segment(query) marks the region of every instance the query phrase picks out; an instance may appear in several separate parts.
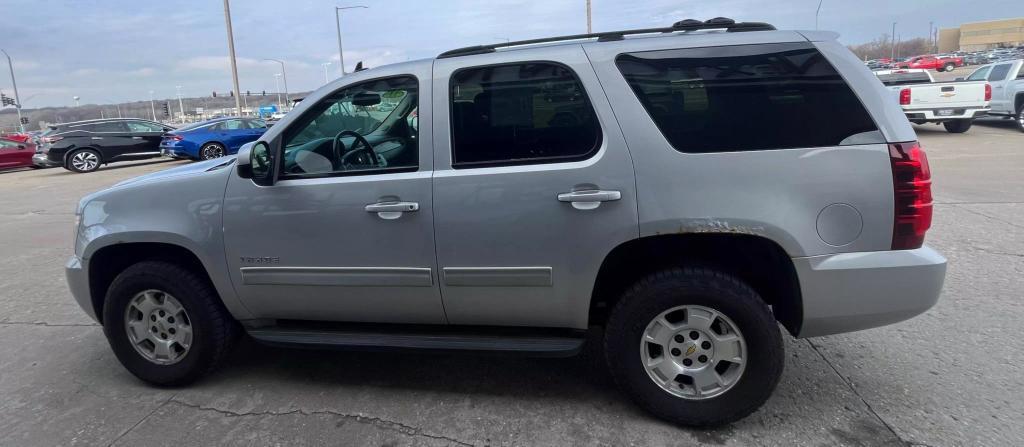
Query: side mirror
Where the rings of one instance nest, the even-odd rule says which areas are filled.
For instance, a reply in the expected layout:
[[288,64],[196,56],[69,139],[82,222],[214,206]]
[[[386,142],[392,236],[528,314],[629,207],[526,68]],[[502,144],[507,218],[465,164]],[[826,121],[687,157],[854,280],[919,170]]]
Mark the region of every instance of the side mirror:
[[958,77],[954,80],[957,81],[963,81],[966,79],[963,77]]
[[381,103],[381,98],[379,94],[369,93],[359,93],[353,98],[352,103],[353,105],[366,107],[367,106],[373,106]]
[[23,144],[18,144],[17,147],[19,149],[26,149],[26,146]]
[[257,142],[244,145],[240,149],[237,154],[236,170],[239,177],[251,179],[256,184],[262,186],[269,186],[273,184],[273,156],[269,144],[264,141],[257,141]]

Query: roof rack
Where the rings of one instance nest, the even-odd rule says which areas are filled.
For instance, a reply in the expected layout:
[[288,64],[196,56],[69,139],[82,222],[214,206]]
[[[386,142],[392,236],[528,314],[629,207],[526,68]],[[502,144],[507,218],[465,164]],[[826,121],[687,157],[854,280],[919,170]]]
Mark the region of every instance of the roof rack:
[[638,29],[595,33],[588,33],[553,37],[516,41],[487,45],[479,45],[460,48],[447,51],[440,54],[438,58],[446,58],[470,55],[492,53],[498,48],[519,46],[543,43],[596,38],[600,42],[621,40],[627,35],[683,32],[712,29],[724,29],[728,32],[759,31],[777,30],[773,25],[762,22],[736,22],[732,19],[721,17],[718,17],[704,21],[687,19],[676,22],[670,27]]

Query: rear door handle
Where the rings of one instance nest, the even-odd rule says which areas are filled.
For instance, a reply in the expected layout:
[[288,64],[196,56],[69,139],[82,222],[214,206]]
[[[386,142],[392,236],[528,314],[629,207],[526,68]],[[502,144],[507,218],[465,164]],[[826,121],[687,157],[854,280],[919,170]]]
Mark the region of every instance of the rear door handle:
[[620,191],[610,190],[583,190],[558,194],[557,198],[561,202],[570,202],[575,209],[584,210],[589,210],[598,208],[602,202],[611,201],[616,201],[621,199],[621,195]]
[[376,213],[381,219],[392,220],[401,217],[404,212],[415,212],[419,210],[419,204],[415,202],[389,201],[390,202],[382,202],[366,205],[365,210],[371,213]]

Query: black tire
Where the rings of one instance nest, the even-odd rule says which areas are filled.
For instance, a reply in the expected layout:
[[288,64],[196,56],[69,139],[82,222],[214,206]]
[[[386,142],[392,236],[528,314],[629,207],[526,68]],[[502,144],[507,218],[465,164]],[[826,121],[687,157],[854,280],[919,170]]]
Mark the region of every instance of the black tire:
[[[660,418],[680,425],[699,427],[716,426],[739,420],[756,410],[766,402],[780,380],[785,361],[784,348],[779,328],[769,308],[751,287],[731,275],[707,268],[685,267],[662,271],[643,278],[626,291],[611,313],[606,330],[605,347],[609,368],[617,384],[640,406]],[[746,367],[733,386],[717,396],[701,400],[690,400],[671,394],[653,381],[642,364],[640,343],[647,325],[659,314],[679,305],[698,305],[716,310],[734,322],[745,340],[747,359]]]
[[948,63],[944,65],[941,71],[950,72],[954,70],[955,68],[955,64],[951,63]]
[[974,120],[966,119],[962,119],[958,120],[947,121],[942,124],[948,132],[953,133],[963,133],[970,129]]
[[[102,163],[102,157],[100,153],[93,149],[79,149],[71,152],[67,155],[65,164],[64,166],[67,170],[78,173],[87,173],[97,171]],[[84,165],[80,165],[76,166],[76,158],[80,156],[87,157],[91,156],[95,158],[95,163]]]
[[[175,264],[158,261],[145,261],[130,266],[116,277],[108,290],[103,311],[104,332],[116,356],[126,369],[141,380],[157,385],[180,385],[193,382],[216,368],[227,354],[239,331],[238,324],[225,309],[212,285],[205,278]],[[149,360],[136,351],[129,340],[125,326],[125,312],[130,301],[137,293],[151,289],[161,290],[173,296],[186,309],[192,330],[192,340],[190,348],[179,362],[167,365],[160,365]]]
[[199,151],[199,161],[208,160],[221,157],[227,155],[226,149],[223,145],[216,143],[210,142],[212,143],[207,143],[202,146]]
[[1017,127],[1020,131],[1024,132],[1024,101],[1020,101],[1022,102],[1017,106],[1015,120]]

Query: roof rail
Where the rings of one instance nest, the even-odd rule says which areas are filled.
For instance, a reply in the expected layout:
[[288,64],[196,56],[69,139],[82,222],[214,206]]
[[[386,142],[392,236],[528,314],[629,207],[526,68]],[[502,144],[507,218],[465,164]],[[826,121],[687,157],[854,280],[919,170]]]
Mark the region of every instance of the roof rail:
[[621,40],[628,35],[683,32],[713,29],[724,29],[728,32],[759,31],[776,30],[773,25],[761,22],[736,22],[732,19],[721,17],[718,17],[704,21],[687,19],[676,22],[670,27],[638,29],[595,33],[588,33],[508,42],[488,45],[477,45],[450,50],[439,54],[438,59],[495,52],[497,48],[511,47],[543,43],[576,40],[591,39],[595,38],[600,42]]

